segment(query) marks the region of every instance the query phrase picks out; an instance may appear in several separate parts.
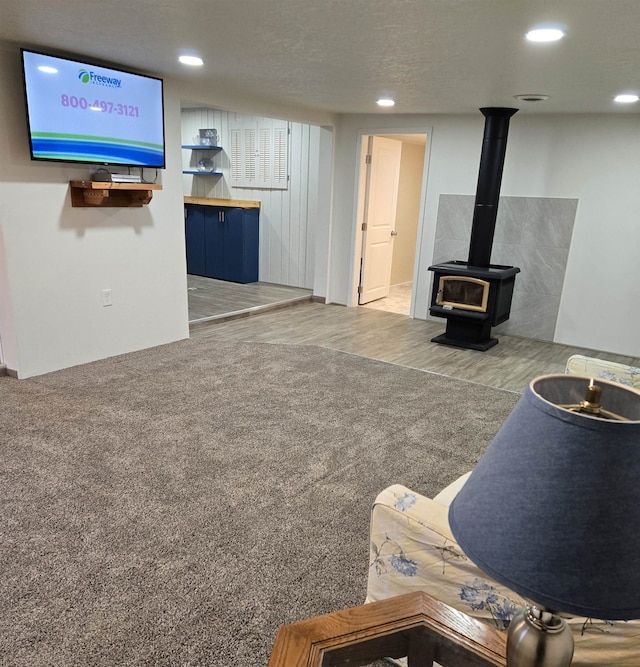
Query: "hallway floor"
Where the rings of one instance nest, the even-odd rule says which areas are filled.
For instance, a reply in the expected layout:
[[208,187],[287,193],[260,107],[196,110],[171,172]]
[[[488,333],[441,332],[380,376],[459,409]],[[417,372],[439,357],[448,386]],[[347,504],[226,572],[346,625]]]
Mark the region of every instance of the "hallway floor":
[[412,282],[409,282],[391,286],[389,296],[362,305],[362,307],[374,309],[409,316],[410,312],[412,286]]

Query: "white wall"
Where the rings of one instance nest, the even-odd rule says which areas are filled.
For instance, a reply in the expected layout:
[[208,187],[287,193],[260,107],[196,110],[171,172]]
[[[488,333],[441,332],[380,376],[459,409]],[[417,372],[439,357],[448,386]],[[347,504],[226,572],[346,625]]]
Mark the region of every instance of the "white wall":
[[[636,114],[555,116],[531,116],[523,113],[511,119],[501,194],[508,196],[555,197],[579,198],[578,210],[554,341],[635,356],[640,356],[640,308],[636,306],[640,277],[640,264],[637,260],[640,236],[640,121]],[[330,273],[328,301],[347,304],[352,283],[355,230],[354,217],[359,134],[380,132],[384,128],[433,127],[430,134],[428,182],[423,209],[422,235],[419,241],[415,316],[422,319],[427,317],[431,276],[427,269],[432,261],[439,194],[475,194],[484,123],[480,112],[475,116],[347,116],[340,118],[336,131],[336,149]]]
[[314,251],[314,264],[313,295],[326,299],[329,290],[330,276],[330,267],[329,256],[332,232],[333,176],[334,152],[335,146],[333,128],[325,127],[317,127],[319,152],[318,159],[312,166],[311,180],[316,182],[317,186],[313,188],[317,199],[310,197],[310,204],[316,211],[316,225],[309,230],[313,238]]
[[535,190],[544,189],[547,196],[571,196],[579,199],[555,338],[557,342],[640,356],[640,311],[638,295],[640,288],[640,156],[640,116],[626,115],[555,117],[545,124],[541,119],[533,119],[513,133],[513,149],[523,162],[529,158],[529,169],[516,169],[508,179],[505,169],[505,194],[516,194],[516,190],[527,196],[533,196]]
[[[164,189],[155,193],[151,203],[141,208],[71,208],[68,181],[88,179],[91,167],[30,161],[18,49],[0,44],[0,258],[0,333],[6,366],[22,378],[188,337],[188,324],[180,144],[180,102],[169,84],[165,89],[167,148],[167,169],[159,174]],[[102,307],[101,291],[107,288],[112,290],[113,306]]]

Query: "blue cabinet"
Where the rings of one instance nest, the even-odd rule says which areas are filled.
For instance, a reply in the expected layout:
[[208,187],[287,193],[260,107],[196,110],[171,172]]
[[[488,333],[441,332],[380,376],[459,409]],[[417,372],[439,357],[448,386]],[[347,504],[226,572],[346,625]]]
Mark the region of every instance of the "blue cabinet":
[[248,208],[186,204],[185,230],[187,261],[187,272],[191,274],[241,283],[257,282],[258,278],[258,256],[259,212],[258,208]]

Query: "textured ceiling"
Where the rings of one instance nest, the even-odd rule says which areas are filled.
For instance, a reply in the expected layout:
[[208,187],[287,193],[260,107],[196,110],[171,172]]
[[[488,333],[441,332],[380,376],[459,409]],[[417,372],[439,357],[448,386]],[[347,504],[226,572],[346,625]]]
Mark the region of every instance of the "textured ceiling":
[[[315,0],[84,0],[0,0],[0,39],[20,45],[60,50],[159,75],[186,79],[204,88],[223,88],[230,93],[278,104],[335,113],[390,113],[375,106],[376,98],[391,94],[398,103],[391,113],[475,113],[480,106],[515,106],[526,112],[639,112],[639,105],[622,108],[612,102],[614,93],[640,89],[640,0]],[[535,23],[564,23],[568,32],[566,39],[554,44],[526,43],[523,33]],[[182,51],[195,51],[206,61],[203,68],[187,70],[176,61]],[[540,93],[551,96],[547,102],[525,103],[514,100],[514,94]]]

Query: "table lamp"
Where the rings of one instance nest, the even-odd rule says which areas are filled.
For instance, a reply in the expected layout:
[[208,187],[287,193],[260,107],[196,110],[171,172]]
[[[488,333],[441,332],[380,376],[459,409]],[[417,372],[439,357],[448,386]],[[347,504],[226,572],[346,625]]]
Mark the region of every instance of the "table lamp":
[[454,536],[470,560],[492,577],[521,595],[529,604],[511,621],[507,641],[507,663],[509,667],[563,667],[571,663],[574,637],[559,613],[609,620],[640,619],[640,392],[620,384],[573,375],[548,375],[533,379],[449,508],[449,522]]

